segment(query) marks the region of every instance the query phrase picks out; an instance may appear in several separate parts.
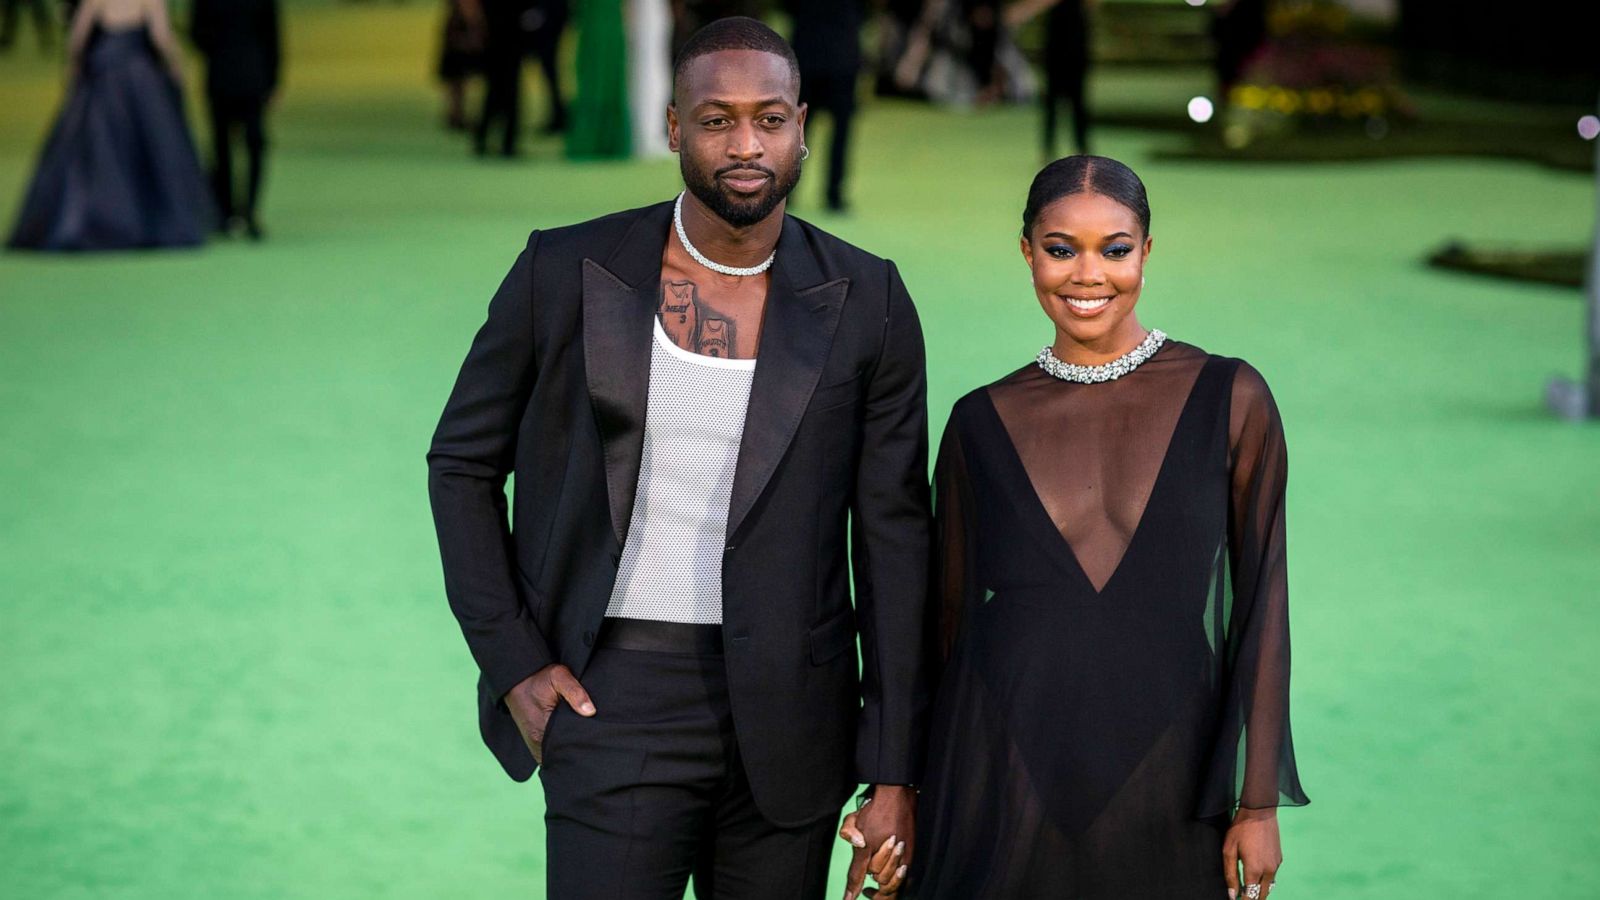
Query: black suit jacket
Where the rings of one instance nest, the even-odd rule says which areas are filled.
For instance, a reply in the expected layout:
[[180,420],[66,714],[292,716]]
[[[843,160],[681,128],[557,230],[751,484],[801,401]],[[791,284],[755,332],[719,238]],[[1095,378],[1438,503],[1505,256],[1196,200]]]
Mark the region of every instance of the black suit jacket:
[[[787,217],[780,235],[730,505],[724,564],[724,630],[730,697],[739,744],[759,811],[776,825],[798,825],[835,813],[857,783],[915,783],[926,699],[921,648],[929,545],[924,351],[917,313],[893,264],[863,252],[797,219]],[[493,299],[441,418],[428,456],[430,494],[449,601],[481,672],[478,696],[482,737],[512,778],[526,780],[536,767],[500,697],[519,681],[552,662],[564,662],[581,678],[609,601],[630,519],[642,453],[652,336],[672,204],[666,203],[532,235]],[[506,475],[514,475],[513,527],[507,528]]]
[[281,58],[279,13],[277,0],[194,0],[191,21],[191,38],[207,60],[207,91],[214,97],[264,99],[274,91],[278,83]]

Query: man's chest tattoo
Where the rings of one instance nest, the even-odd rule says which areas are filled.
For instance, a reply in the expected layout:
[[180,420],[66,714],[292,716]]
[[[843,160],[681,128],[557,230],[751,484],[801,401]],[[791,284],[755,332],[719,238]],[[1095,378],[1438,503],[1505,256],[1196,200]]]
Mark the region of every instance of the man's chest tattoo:
[[663,281],[658,311],[658,317],[669,339],[680,348],[709,357],[736,358],[738,325],[735,319],[715,309],[700,297],[698,287],[693,281]]

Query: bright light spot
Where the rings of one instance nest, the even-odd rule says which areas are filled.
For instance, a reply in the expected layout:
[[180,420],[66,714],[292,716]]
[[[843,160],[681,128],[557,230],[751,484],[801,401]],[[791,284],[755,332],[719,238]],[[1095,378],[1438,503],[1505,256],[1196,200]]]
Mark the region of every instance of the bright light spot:
[[1206,0],[1186,0],[1188,5],[1196,7],[1203,6]]
[[1579,135],[1586,140],[1593,140],[1600,135],[1600,117],[1593,115],[1587,115],[1580,118],[1577,126]]
[[1206,123],[1212,119],[1214,112],[1213,102],[1208,98],[1203,96],[1197,96],[1188,101],[1187,111],[1190,118],[1197,123]]

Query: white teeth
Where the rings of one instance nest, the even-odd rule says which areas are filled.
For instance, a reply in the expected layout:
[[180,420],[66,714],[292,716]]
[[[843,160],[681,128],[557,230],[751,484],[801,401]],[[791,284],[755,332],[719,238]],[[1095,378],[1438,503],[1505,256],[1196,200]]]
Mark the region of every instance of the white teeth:
[[1068,297],[1064,299],[1073,307],[1080,310],[1089,311],[1096,310],[1110,303],[1112,298],[1108,297],[1091,300],[1082,300]]

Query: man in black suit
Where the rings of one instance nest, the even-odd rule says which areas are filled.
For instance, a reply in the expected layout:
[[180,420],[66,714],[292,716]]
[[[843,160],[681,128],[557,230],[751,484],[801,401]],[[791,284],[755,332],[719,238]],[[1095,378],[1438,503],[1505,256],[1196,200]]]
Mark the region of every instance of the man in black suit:
[[[194,0],[191,23],[191,37],[207,61],[207,95],[214,146],[213,187],[225,232],[241,225],[252,239],[261,239],[262,233],[257,213],[266,155],[265,113],[278,84],[281,57],[278,0]],[[242,207],[235,204],[232,145],[237,132],[242,132],[248,159],[248,176]]]
[[478,666],[481,736],[513,779],[540,774],[546,797],[548,896],[563,900],[680,898],[691,879],[700,898],[822,898],[840,806],[858,784],[870,785],[849,890],[858,892],[868,866],[880,881],[894,882],[912,853],[912,810],[927,695],[922,662],[929,512],[924,354],[918,317],[895,266],[784,214],[805,153],[797,62],[784,40],[753,19],[731,18],[709,24],[680,51],[667,123],[687,189],[674,201],[533,234],[492,300],[443,413],[428,456],[430,494],[450,604]]

